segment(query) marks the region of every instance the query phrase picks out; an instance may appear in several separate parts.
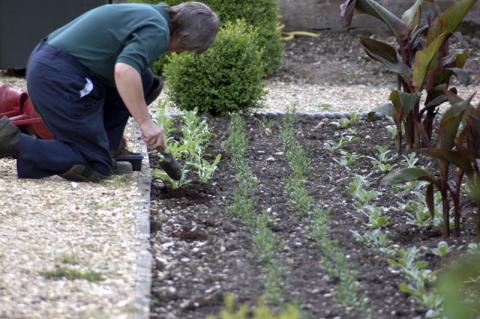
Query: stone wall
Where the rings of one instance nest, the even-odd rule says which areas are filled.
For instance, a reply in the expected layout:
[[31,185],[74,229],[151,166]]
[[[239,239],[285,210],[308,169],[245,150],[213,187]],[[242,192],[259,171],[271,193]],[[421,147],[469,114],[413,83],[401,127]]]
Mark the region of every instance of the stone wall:
[[[341,30],[342,26],[339,16],[339,5],[345,0],[279,0],[282,19],[286,26],[286,30],[319,30],[326,29]],[[354,18],[352,25],[353,28],[365,29],[375,32],[385,32],[386,30],[383,25],[378,23],[378,20],[369,16],[357,14]],[[396,14],[400,15],[414,3],[414,0],[379,0],[377,1]],[[465,20],[469,26],[480,29],[480,3],[477,3]],[[445,8],[456,0],[438,0],[440,7]],[[429,9],[431,5],[425,4],[424,17],[428,14]]]

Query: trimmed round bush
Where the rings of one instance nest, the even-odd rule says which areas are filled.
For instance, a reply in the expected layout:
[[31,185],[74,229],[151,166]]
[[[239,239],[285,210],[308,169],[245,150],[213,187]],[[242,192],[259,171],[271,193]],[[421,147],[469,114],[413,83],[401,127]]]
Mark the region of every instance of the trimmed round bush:
[[283,51],[283,44],[280,33],[277,29],[279,10],[278,0],[244,0],[240,1],[236,0],[205,0],[203,1],[219,14],[220,20],[224,23],[235,21],[239,19],[245,20],[247,24],[254,26],[258,32],[258,44],[263,50],[263,57],[265,75],[271,74],[277,70],[280,65]]
[[[202,2],[210,6],[219,15],[222,25],[226,23],[233,22],[239,19],[245,20],[247,24],[254,26],[258,32],[258,44],[263,52],[262,56],[264,67],[264,76],[269,75],[276,71],[280,65],[283,51],[283,44],[280,33],[277,29],[279,10],[278,0],[244,0],[240,1],[236,0],[202,0]],[[183,0],[165,0],[164,2],[170,5],[175,5],[186,1]],[[155,65],[154,71],[161,72],[164,62],[162,61]],[[159,3],[155,0],[134,0],[130,2]]]
[[257,44],[257,32],[243,21],[240,20],[234,23],[228,23],[223,26],[218,33],[216,40],[210,49],[200,55],[189,53],[185,53],[177,55],[171,55],[169,61],[165,66],[164,73],[171,100],[182,110],[192,110],[197,109],[201,113],[209,113],[213,115],[219,115],[251,109],[259,106],[260,99],[264,94],[262,53]]

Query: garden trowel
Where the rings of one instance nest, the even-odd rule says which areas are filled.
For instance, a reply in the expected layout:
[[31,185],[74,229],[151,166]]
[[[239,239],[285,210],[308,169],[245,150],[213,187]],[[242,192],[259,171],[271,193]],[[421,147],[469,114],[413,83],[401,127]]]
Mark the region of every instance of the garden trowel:
[[180,164],[171,153],[163,151],[158,151],[161,155],[161,159],[159,165],[168,175],[172,179],[177,181],[181,179],[182,175],[182,169]]

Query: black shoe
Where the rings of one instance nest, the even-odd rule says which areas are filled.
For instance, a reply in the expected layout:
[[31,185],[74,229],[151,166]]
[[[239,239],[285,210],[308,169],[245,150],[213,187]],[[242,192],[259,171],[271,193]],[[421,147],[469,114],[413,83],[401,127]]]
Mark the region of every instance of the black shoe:
[[62,178],[73,181],[78,182],[98,182],[104,179],[108,178],[108,176],[103,175],[84,165],[78,164],[73,166],[70,170],[60,175]]
[[125,161],[116,161],[115,159],[111,162],[113,162],[112,173],[112,175],[127,175],[133,173],[132,163]]
[[19,128],[11,123],[8,117],[2,117],[0,120],[0,158],[10,157],[17,158],[19,153],[21,132]]
[[148,105],[149,105],[158,98],[164,86],[163,81],[160,77],[156,76],[154,76],[153,83],[153,85],[150,91],[146,96],[145,98],[147,106]]
[[181,179],[182,175],[182,170],[180,165],[173,156],[172,154],[166,152],[162,154],[164,158],[160,161],[159,166],[168,174],[170,178],[177,181]]

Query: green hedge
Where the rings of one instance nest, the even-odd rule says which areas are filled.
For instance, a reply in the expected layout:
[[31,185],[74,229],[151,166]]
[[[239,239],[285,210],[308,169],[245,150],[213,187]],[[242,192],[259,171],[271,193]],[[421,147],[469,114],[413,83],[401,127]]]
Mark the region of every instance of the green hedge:
[[234,23],[227,23],[221,28],[214,43],[211,48],[201,55],[186,53],[175,55],[171,55],[169,63],[166,64],[164,72],[165,78],[168,84],[170,98],[181,110],[192,110],[197,109],[201,113],[209,113],[213,115],[226,114],[232,112],[247,110],[259,106],[260,99],[264,94],[262,59],[262,53],[258,47],[256,30],[241,19]]
[[[276,30],[279,12],[278,0],[203,0],[202,2],[210,6],[213,10],[219,14],[222,24],[240,19],[244,20],[249,24],[255,27],[259,32],[258,45],[263,49],[264,75],[269,75],[276,71],[280,65],[283,51],[283,43],[281,39],[281,34]],[[172,5],[181,3],[186,1],[172,0],[166,0],[165,3]],[[146,0],[139,0],[130,2],[157,3],[159,1]],[[162,64],[161,62],[156,64],[156,71],[160,71]]]

